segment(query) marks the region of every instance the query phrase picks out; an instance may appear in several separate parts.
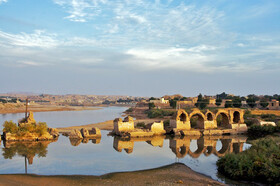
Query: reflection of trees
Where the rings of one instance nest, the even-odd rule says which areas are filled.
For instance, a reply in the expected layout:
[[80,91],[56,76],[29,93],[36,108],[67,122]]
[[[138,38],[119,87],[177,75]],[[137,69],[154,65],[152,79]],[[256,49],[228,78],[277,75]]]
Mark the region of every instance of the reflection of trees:
[[11,159],[16,155],[22,156],[28,158],[29,165],[30,164],[32,164],[33,160],[33,159],[36,155],[39,157],[46,157],[48,151],[47,150],[48,145],[52,142],[50,141],[31,142],[11,142],[5,141],[4,144],[5,149],[4,147],[2,150],[3,153],[2,154],[5,159]]

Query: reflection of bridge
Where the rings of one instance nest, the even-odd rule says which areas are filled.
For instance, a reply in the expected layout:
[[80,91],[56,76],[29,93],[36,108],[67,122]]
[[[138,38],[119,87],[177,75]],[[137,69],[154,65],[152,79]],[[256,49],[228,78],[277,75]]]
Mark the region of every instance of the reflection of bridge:
[[[169,146],[173,153],[175,153],[177,158],[183,158],[188,154],[194,158],[198,158],[202,153],[206,156],[209,156],[210,154],[214,154],[219,157],[223,156],[229,153],[238,153],[243,151],[243,145],[247,138],[248,137],[240,136],[235,137],[231,136],[215,136],[193,137],[185,136],[180,138],[176,137],[177,138],[171,138],[170,141]],[[120,152],[124,149],[128,153],[133,153],[134,143],[144,141],[153,146],[157,146],[162,147],[164,142],[165,136],[153,136],[155,137],[139,138],[134,138],[126,139],[119,137],[114,137],[114,142],[113,146],[116,151]],[[197,150],[191,152],[190,145],[192,140],[197,140]],[[217,150],[216,146],[219,139],[222,144],[221,150]]]
[[[244,119],[243,117],[244,113],[243,109],[231,108],[229,109],[218,109],[214,111],[206,110],[204,112],[198,109],[194,109],[188,113],[184,109],[179,109],[170,121],[170,125],[175,133],[182,133],[185,135],[197,135],[201,134],[197,131],[189,131],[194,128],[201,129],[205,129],[205,131],[209,129],[216,130],[215,132],[219,132],[217,128],[225,130],[226,129],[232,129],[236,130],[231,132],[241,133],[247,131],[247,127],[244,123]],[[213,135],[212,131],[208,131],[203,133],[205,135]],[[190,121],[195,118],[195,123]],[[223,133],[221,130],[221,134]],[[193,132],[193,134],[190,133]]]
[[[243,146],[244,142],[246,142],[247,137],[237,136],[239,137],[225,136],[213,136],[203,137],[197,138],[197,147],[195,151],[190,150],[190,144],[193,139],[194,141],[194,137],[190,138],[190,137],[185,136],[182,138],[178,138],[170,139],[170,146],[169,146],[176,155],[176,157],[181,158],[185,157],[188,153],[191,157],[196,158],[197,158],[202,154],[206,155],[204,156],[209,156],[210,154],[214,154],[219,157],[226,155],[224,154],[233,153],[238,153],[243,151]],[[222,148],[219,150],[217,150],[216,146],[218,140],[220,140],[222,144]]]
[[162,147],[164,142],[165,136],[157,136],[149,137],[137,138],[133,138],[127,139],[116,136],[115,135],[113,146],[116,151],[121,152],[123,148],[127,153],[132,153],[133,151],[134,146],[134,142],[142,142],[144,141],[151,145],[155,147]]

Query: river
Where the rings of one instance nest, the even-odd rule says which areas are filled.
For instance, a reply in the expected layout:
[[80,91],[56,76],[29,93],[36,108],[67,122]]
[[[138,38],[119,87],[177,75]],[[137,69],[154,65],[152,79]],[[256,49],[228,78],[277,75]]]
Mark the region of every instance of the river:
[[[176,162],[180,162],[185,164],[193,170],[206,175],[218,181],[226,183],[225,179],[217,174],[217,169],[216,162],[220,156],[223,156],[228,153],[238,153],[244,150],[250,146],[246,141],[246,136],[236,137],[228,136],[218,137],[192,138],[188,137],[180,138],[173,138],[161,136],[150,138],[139,138],[132,140],[123,140],[117,137],[107,136],[108,131],[102,131],[102,136],[101,141],[97,140],[81,141],[83,140],[70,141],[68,137],[60,135],[58,141],[50,143],[48,142],[18,143],[1,143],[2,153],[0,156],[0,174],[8,174],[29,173],[43,175],[100,175],[113,172],[140,170],[154,168],[170,164]],[[121,116],[123,111],[127,109],[123,107],[108,107],[98,110],[71,111],[49,112],[42,112],[34,113],[35,120],[47,122],[50,127],[66,127],[76,125],[82,125],[110,120]],[[6,114],[0,116],[0,121],[9,120],[16,121],[24,116],[24,114]],[[28,163],[25,168],[25,161]]]

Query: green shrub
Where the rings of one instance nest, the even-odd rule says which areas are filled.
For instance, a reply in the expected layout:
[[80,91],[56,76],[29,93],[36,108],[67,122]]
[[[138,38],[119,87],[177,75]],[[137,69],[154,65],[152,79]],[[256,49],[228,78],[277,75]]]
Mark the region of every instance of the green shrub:
[[170,120],[166,120],[162,123],[164,124],[164,128],[171,126],[170,125]]
[[132,112],[133,110],[133,108],[130,108],[125,111],[127,112]]
[[265,139],[257,140],[253,142],[251,148],[244,151],[238,154],[227,154],[226,156],[222,157],[217,161],[218,171],[228,177],[232,179],[239,179],[251,181],[256,181],[268,183],[272,184],[280,182],[280,146],[275,140],[268,138],[270,139]]
[[149,118],[163,118],[165,116],[171,116],[176,112],[174,111],[159,109],[152,109],[150,110],[149,110],[145,113],[147,113]]
[[48,126],[47,125],[45,122],[40,122],[36,125],[35,129],[34,133],[35,132],[41,136],[46,133],[47,133]]
[[146,126],[144,122],[140,122],[136,124],[136,128],[145,128],[145,126]]
[[266,121],[270,121],[277,122],[277,116],[273,114],[263,114],[262,113],[261,118]]
[[155,108],[155,104],[154,103],[150,103],[148,104],[149,108],[150,109],[151,109]]
[[272,134],[276,132],[280,132],[280,128],[279,126],[265,125],[262,126],[258,125],[252,125],[252,126],[248,128],[248,135],[251,137],[255,138],[264,137],[264,136]]
[[17,124],[16,124],[11,121],[5,121],[4,125],[3,123],[3,128],[4,126],[3,132],[10,132],[8,133],[16,134],[18,136],[23,136],[27,134],[28,133],[35,133],[41,136],[46,133],[47,133],[48,126],[47,125],[45,122],[38,122],[36,125],[36,123],[21,125],[23,126],[18,127]]
[[16,123],[15,124],[12,120],[10,121],[5,121],[3,125],[4,129],[3,128],[3,132],[8,132],[14,134],[18,132],[18,127]]

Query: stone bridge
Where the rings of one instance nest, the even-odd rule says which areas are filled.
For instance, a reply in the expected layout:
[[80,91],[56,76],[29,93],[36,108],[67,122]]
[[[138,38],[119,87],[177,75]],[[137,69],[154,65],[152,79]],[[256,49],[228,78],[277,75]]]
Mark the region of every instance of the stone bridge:
[[[191,111],[189,113],[182,109],[179,109],[174,115],[170,121],[170,125],[174,132],[180,132],[185,134],[192,129],[204,129],[205,132],[204,135],[213,135],[210,133],[208,134],[206,130],[211,129],[234,129],[238,133],[246,132],[248,127],[244,124],[244,120],[243,116],[244,114],[244,110],[236,108],[230,108],[228,109],[218,109],[214,111],[206,110],[204,112],[198,109],[194,109]],[[193,131],[193,135],[198,135],[198,131],[194,132]],[[217,136],[221,134],[218,130],[213,132],[217,132]],[[191,120],[195,118],[195,121]]]

